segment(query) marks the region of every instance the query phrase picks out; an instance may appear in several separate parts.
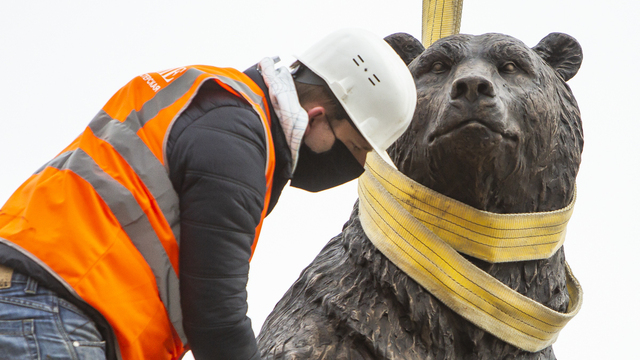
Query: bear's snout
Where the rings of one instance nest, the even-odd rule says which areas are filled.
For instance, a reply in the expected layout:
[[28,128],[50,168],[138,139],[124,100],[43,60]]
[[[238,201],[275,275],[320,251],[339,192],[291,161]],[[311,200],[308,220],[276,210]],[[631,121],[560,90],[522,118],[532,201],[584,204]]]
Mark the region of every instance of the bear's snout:
[[450,93],[450,97],[452,101],[461,101],[465,100],[472,103],[478,100],[479,97],[483,96],[491,98],[495,98],[495,92],[493,84],[489,79],[481,75],[470,74],[459,78],[454,81]]

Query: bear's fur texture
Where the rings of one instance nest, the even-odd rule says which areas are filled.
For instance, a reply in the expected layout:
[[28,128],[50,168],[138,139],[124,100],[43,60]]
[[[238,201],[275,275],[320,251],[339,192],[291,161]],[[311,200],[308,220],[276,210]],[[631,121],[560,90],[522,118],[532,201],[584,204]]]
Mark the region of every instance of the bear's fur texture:
[[[499,213],[515,213],[549,211],[565,207],[572,200],[583,144],[581,121],[576,101],[565,82],[575,75],[581,63],[582,52],[576,40],[565,34],[552,33],[531,49],[515,38],[500,34],[456,35],[440,40],[424,51],[416,51],[416,41],[407,35],[395,34],[387,39],[409,65],[418,89],[418,102],[412,125],[388,151],[399,170],[425,186],[479,209]],[[366,237],[359,221],[357,203],[341,234],[331,240],[285,295],[265,322],[258,339],[263,359],[556,359],[551,347],[532,354],[508,344],[485,332],[450,310],[382,255]],[[468,257],[473,263],[511,288],[557,311],[566,311],[569,299],[565,283],[564,252],[562,248],[549,259],[530,261],[492,264]]]

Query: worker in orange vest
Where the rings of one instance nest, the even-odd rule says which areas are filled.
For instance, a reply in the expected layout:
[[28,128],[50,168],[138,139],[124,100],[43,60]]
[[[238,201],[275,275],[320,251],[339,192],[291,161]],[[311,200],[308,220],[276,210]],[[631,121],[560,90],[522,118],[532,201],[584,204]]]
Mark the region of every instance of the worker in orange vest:
[[66,148],[27,179],[0,210],[0,356],[13,359],[178,359],[190,348],[196,359],[259,359],[255,337],[248,317],[246,288],[250,260],[265,216],[273,209],[285,184],[311,191],[322,191],[360,176],[368,152],[374,149],[388,158],[385,151],[407,128],[416,104],[416,89],[406,65],[383,40],[364,30],[346,29],[330,35],[299,56],[291,67],[282,67],[268,57],[245,71],[197,65],[141,74],[117,92],[97,114],[84,131]]

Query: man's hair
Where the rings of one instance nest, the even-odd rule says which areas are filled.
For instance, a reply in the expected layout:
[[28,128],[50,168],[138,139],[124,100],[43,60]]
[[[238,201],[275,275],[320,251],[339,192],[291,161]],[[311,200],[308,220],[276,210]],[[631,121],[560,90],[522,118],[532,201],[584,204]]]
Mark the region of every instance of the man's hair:
[[[325,108],[325,113],[329,121],[338,120],[347,120],[357,130],[353,124],[349,116],[328,86],[319,76],[315,74],[299,61],[295,61],[291,66],[294,71],[293,77],[300,104],[303,105],[309,103],[317,103]],[[296,74],[304,73],[305,80],[299,79]]]

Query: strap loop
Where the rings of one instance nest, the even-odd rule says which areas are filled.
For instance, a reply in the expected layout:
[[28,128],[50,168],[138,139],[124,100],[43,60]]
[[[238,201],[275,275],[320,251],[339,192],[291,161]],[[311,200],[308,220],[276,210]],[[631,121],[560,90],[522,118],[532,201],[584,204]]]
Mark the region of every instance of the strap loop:
[[[538,223],[552,223],[556,227],[566,226],[568,209],[545,213],[505,215],[487,213],[474,217],[476,209],[459,214],[454,208],[462,204],[438,194],[436,200],[423,196],[426,188],[393,169],[376,154],[369,154],[365,171],[358,181],[360,219],[365,233],[375,246],[396,265],[422,286],[454,311],[481,328],[508,343],[530,352],[539,351],[554,343],[560,331],[579,311],[582,301],[582,290],[567,264],[565,264],[567,285],[570,301],[567,313],[557,312],[513,290],[475,266],[458,253],[449,241],[438,236],[428,223],[421,220],[418,215],[430,206],[439,211],[439,218],[452,222],[469,222],[468,218],[474,218],[473,222],[480,227],[515,232],[532,229],[547,228]],[[503,253],[520,255],[520,251],[507,248]],[[495,221],[494,215],[502,219],[500,226],[486,220]],[[528,241],[517,237],[512,235],[511,242]],[[453,218],[444,216],[445,213],[454,214]],[[469,237],[466,245],[474,241]],[[421,204],[418,206],[408,206],[408,204]],[[523,217],[532,222],[522,221]]]

